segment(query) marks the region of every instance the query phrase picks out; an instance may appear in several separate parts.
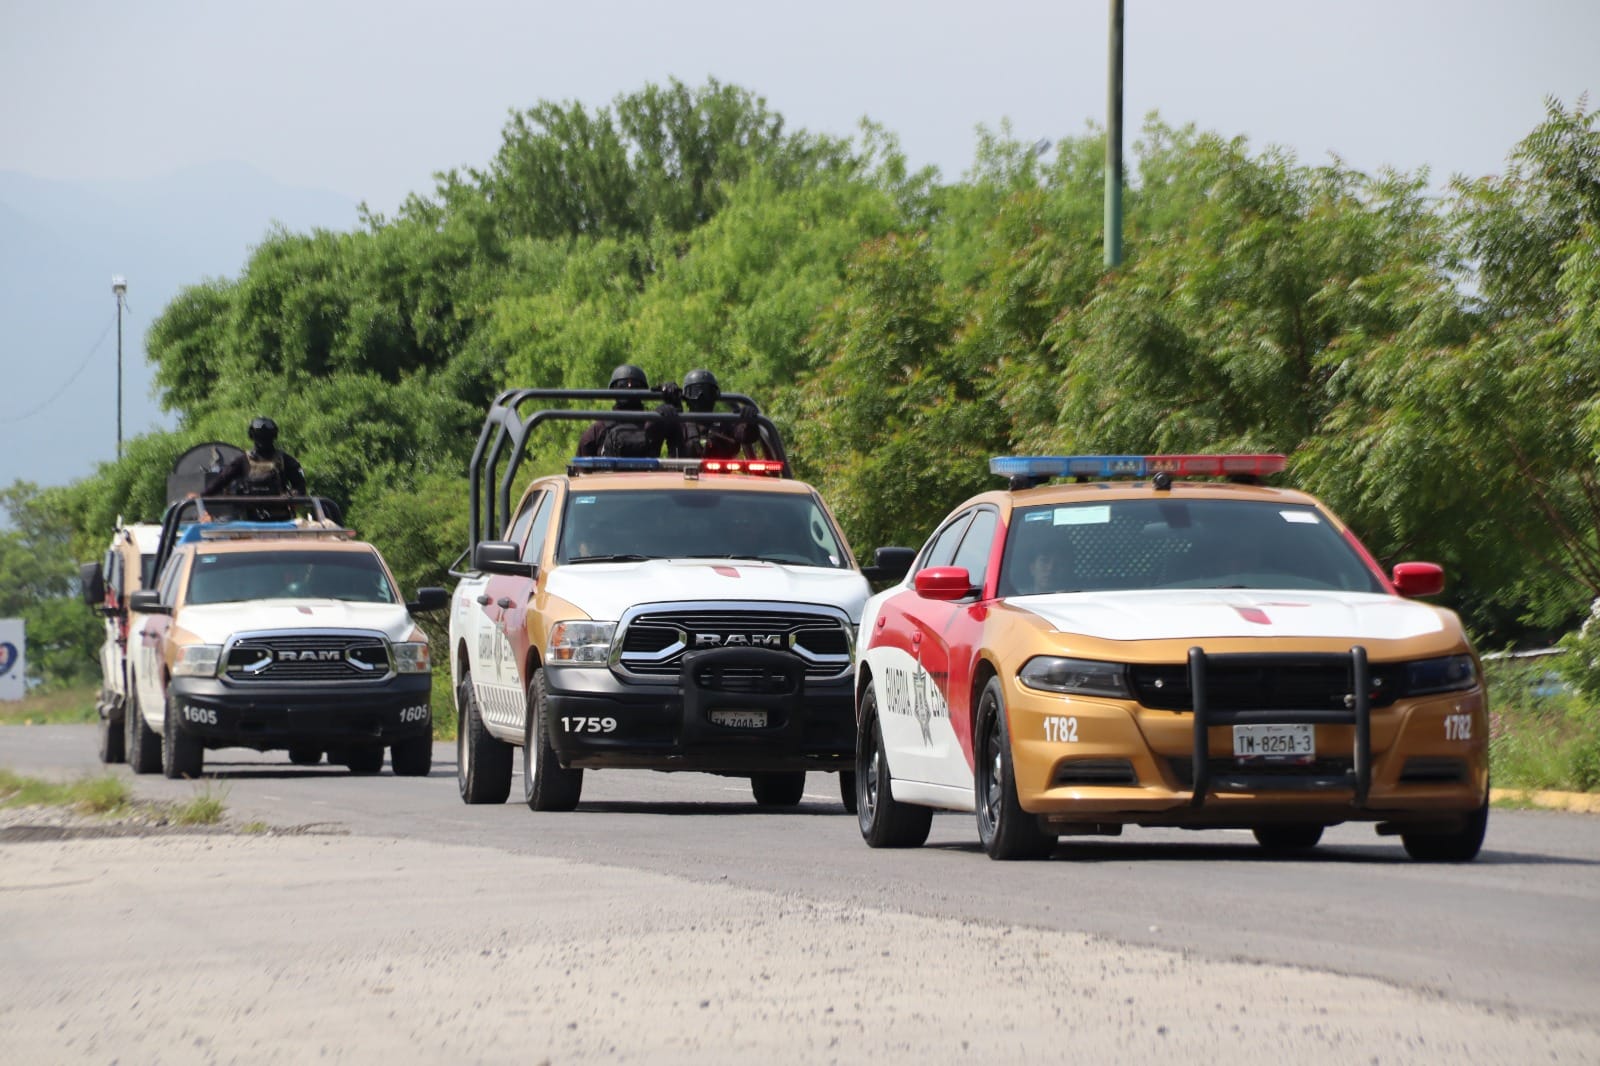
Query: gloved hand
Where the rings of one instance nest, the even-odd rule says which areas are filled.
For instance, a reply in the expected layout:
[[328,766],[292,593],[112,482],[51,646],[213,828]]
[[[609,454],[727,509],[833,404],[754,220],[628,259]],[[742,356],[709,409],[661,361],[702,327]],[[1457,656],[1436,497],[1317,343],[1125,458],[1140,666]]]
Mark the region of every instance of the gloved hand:
[[758,411],[754,405],[748,404],[740,404],[738,412],[738,421],[732,429],[734,438],[740,445],[756,443],[759,439]]
[[657,389],[663,396],[665,402],[675,408],[681,409],[683,405],[682,392],[679,386],[675,382],[669,381],[659,385]]

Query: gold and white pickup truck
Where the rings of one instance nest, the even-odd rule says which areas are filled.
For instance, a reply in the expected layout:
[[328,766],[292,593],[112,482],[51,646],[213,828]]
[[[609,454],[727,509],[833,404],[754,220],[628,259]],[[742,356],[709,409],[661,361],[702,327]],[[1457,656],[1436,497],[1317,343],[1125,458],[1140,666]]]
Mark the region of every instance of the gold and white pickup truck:
[[[227,509],[227,500],[195,500],[173,505],[164,521],[156,587],[131,594],[128,605],[138,617],[130,636],[131,683],[126,720],[126,758],[135,773],[164,772],[167,777],[198,777],[206,749],[242,747],[263,751],[286,750],[296,765],[316,765],[324,755],[360,774],[380,771],[386,746],[396,775],[425,776],[431,767],[430,651],[427,637],[411,614],[447,606],[446,589],[420,588],[416,602],[404,602],[380,553],[332,519],[327,501],[303,498],[275,503],[274,520],[194,521]],[[263,501],[251,500],[245,513],[265,514]]]

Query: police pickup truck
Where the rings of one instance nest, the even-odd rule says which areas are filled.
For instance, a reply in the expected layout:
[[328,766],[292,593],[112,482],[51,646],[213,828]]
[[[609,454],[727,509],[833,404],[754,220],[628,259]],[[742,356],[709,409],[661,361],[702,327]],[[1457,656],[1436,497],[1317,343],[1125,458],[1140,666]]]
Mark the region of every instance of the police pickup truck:
[[198,777],[206,749],[235,747],[286,751],[294,764],[341,763],[357,774],[380,771],[387,746],[395,774],[423,776],[431,769],[430,648],[412,612],[444,609],[450,600],[446,589],[420,588],[416,602],[404,602],[380,553],[340,525],[334,504],[318,497],[188,499],[167,509],[155,563],[156,587],[132,593],[128,606],[141,618],[132,626],[125,749],[127,761],[137,774],[162,770],[167,777]]
[[[814,489],[791,478],[778,429],[756,410],[759,455],[734,459],[576,458],[563,471],[532,480],[513,507],[511,492],[532,429],[563,421],[658,419],[657,412],[574,409],[617,397],[607,390],[524,389],[501,394],[489,409],[472,462],[468,548],[451,572],[460,578],[449,613],[450,662],[458,721],[458,785],[464,803],[504,803],[511,790],[514,749],[523,748],[523,797],[532,810],[570,810],[579,802],[585,769],[624,768],[706,772],[749,779],[757,804],[782,808],[800,803],[807,770],[840,773],[842,800],[854,810],[853,649],[870,576],[899,577],[911,552],[880,548],[876,569],[860,570],[831,512]],[[723,395],[728,410],[693,416],[698,422],[733,423],[749,397]]]

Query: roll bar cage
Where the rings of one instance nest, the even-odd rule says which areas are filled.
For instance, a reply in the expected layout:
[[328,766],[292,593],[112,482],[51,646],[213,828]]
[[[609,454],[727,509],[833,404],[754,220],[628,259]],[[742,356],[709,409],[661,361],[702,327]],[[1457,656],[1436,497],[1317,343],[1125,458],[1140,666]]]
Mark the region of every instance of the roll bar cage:
[[[490,540],[511,510],[511,493],[530,433],[541,424],[560,421],[603,421],[648,424],[668,421],[654,410],[627,411],[549,406],[549,401],[614,401],[620,398],[636,399],[644,403],[663,403],[668,397],[656,390],[566,389],[526,388],[503,391],[489,407],[469,468],[470,493],[469,546],[455,564],[470,558],[487,531]],[[768,452],[766,457],[784,462],[787,477],[788,461],[780,433],[774,424],[747,395],[723,392],[719,402],[730,408],[726,411],[684,413],[680,418],[704,425],[734,425],[740,420],[739,407],[747,405],[755,409],[761,448]],[[496,478],[496,469],[503,461],[505,470]],[[526,411],[535,401],[546,403]]]

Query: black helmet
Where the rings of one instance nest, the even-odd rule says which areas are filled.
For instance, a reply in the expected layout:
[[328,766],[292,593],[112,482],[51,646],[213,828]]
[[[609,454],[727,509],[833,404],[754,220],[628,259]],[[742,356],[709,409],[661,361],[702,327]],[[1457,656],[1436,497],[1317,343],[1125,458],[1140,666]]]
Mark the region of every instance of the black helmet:
[[256,417],[250,424],[248,430],[248,437],[264,452],[270,452],[274,445],[278,434],[278,427],[273,419],[265,417]]
[[682,392],[689,409],[700,412],[708,412],[713,410],[720,396],[720,389],[713,372],[703,368],[689,371],[684,378]]
[[613,372],[608,385],[608,389],[632,389],[647,390],[649,386],[646,374],[640,367],[630,364],[619,365]]

